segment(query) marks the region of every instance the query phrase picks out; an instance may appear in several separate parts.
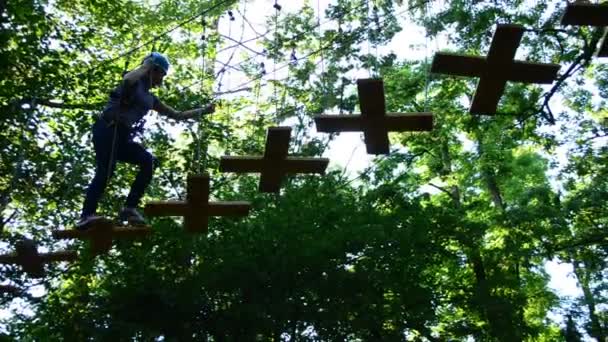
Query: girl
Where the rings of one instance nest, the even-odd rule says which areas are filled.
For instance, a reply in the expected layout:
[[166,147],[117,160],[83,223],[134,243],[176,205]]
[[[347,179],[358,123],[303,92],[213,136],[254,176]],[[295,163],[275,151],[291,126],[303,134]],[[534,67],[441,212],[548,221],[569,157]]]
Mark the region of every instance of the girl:
[[145,58],[140,66],[134,70],[124,75],[122,84],[111,93],[109,101],[93,127],[93,141],[96,159],[96,170],[95,175],[87,190],[80,219],[76,225],[77,229],[87,229],[91,223],[102,218],[96,215],[97,206],[109,179],[113,174],[117,161],[138,165],[139,171],[132,185],[124,206],[120,212],[119,217],[120,222],[127,221],[132,224],[145,224],[144,218],[136,209],[145,190],[151,181],[156,159],[138,143],[133,141],[137,124],[151,108],[160,114],[176,120],[183,120],[196,118],[203,114],[209,114],[214,112],[214,105],[210,104],[202,108],[179,112],[163,103],[154,95],[148,91],[152,88],[161,86],[163,79],[169,70],[169,60],[160,53],[154,52]]

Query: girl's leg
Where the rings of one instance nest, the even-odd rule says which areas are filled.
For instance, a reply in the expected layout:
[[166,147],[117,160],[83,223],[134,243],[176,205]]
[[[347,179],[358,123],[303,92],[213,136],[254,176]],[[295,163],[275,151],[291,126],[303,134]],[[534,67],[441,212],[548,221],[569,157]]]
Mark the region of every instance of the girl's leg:
[[96,163],[96,168],[95,175],[86,192],[86,197],[83,206],[81,217],[84,218],[95,214],[97,209],[98,203],[106,187],[108,178],[112,176],[116,165],[116,155],[113,159],[111,164],[110,161],[113,141],[116,145],[114,154],[118,149],[119,145],[118,138],[114,142],[114,126],[108,127],[103,120],[99,120],[93,127],[93,142],[95,151]]
[[136,208],[144,194],[145,191],[152,179],[154,168],[154,157],[139,144],[131,141],[124,145],[118,155],[118,160],[139,166],[139,170],[131,187],[130,192],[126,200],[125,207],[128,208]]

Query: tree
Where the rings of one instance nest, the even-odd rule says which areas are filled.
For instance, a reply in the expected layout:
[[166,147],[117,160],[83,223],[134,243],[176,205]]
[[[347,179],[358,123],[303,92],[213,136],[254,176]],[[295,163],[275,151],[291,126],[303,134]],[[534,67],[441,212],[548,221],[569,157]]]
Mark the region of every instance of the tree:
[[[268,33],[260,35],[260,51],[238,67],[253,81],[229,96],[214,116],[196,129],[180,126],[184,133],[176,139],[166,132],[171,123],[150,124],[143,138],[162,163],[146,199],[184,196],[185,175],[202,167],[212,177],[212,196],[224,200],[251,200],[253,214],[241,220],[212,219],[207,237],[183,234],[180,221],[167,218],[153,220],[154,236],[136,243],[121,242],[106,256],[91,259],[85,247],[76,244],[84,257],[69,267],[53,266],[42,284],[47,292],[42,298],[23,297],[36,316],[18,315],[5,324],[14,339],[102,339],[236,341],[380,340],[401,341],[487,340],[492,341],[568,341],[578,339],[577,323],[598,341],[606,337],[605,290],[606,233],[605,114],[607,69],[591,58],[600,32],[592,28],[559,28],[561,3],[453,1],[442,6],[430,1],[384,1],[340,0],[329,5],[325,15],[334,24],[318,28],[315,7],[306,1],[295,15],[269,8]],[[175,107],[189,107],[210,98],[224,71],[211,69],[226,41],[216,32],[227,9],[240,14],[246,4],[234,2],[160,2],[156,7],[140,1],[114,2],[12,2],[4,7],[2,56],[12,62],[2,66],[0,104],[7,117],[0,122],[0,196],[5,240],[11,242],[28,235],[51,247],[50,227],[68,227],[78,212],[84,186],[90,178],[92,159],[87,133],[92,116],[122,72],[134,66],[150,48],[178,57],[170,83],[159,95]],[[378,158],[355,179],[347,179],[339,168],[322,176],[290,177],[279,196],[257,193],[257,176],[220,174],[218,168],[220,155],[262,154],[266,127],[287,122],[295,123],[291,154],[321,156],[332,137],[312,137],[312,116],[325,111],[356,112],[358,100],[350,77],[362,68],[383,78],[388,111],[432,111],[436,114],[433,132],[392,134],[393,153]],[[560,79],[548,88],[510,83],[500,105],[500,115],[480,118],[466,113],[476,81],[428,74],[429,62],[373,52],[361,47],[388,43],[401,30],[399,17],[406,15],[424,28],[431,40],[449,34],[450,49],[483,55],[488,48],[496,22],[520,23],[528,28],[520,49],[529,60],[562,63]],[[585,311],[568,319],[565,331],[547,317],[552,308],[576,309],[550,289],[544,263],[555,258],[572,263],[584,296],[578,300]],[[125,167],[118,170],[101,211],[116,212],[119,198],[133,176]],[[264,73],[260,60],[286,64],[287,77],[279,82]],[[4,267],[0,271],[24,291],[35,284],[16,268]],[[180,22],[180,44],[163,33]],[[567,151],[570,160],[563,168],[554,157],[557,151]],[[200,38],[205,33],[205,69],[195,62],[203,50]],[[32,44],[17,45],[23,39]]]

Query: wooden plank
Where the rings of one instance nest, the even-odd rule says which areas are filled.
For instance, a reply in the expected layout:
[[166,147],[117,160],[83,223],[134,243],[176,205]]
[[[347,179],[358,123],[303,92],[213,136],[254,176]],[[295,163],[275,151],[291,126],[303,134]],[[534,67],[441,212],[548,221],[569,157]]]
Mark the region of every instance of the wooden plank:
[[78,257],[78,256],[77,252],[73,251],[60,251],[58,252],[54,252],[42,254],[40,256],[44,262],[68,262],[75,261]]
[[433,129],[433,113],[427,112],[423,112],[419,113],[388,113],[385,120],[388,131],[394,132],[413,131],[429,131]]
[[14,264],[18,263],[18,258],[16,254],[12,253],[10,254],[0,255],[0,264]]
[[366,146],[366,153],[369,154],[379,155],[382,154],[390,154],[390,144],[388,138],[388,134],[385,140],[378,141],[375,136],[368,134],[364,133],[364,142]]
[[279,192],[282,181],[284,177],[283,165],[288,153],[291,131],[291,127],[271,127],[268,130],[264,155],[265,164],[261,173],[259,185],[259,190],[262,192]]
[[288,154],[289,145],[291,132],[291,127],[270,127],[267,132],[266,144],[265,147],[264,158],[267,163],[270,160],[282,160],[286,158]]
[[464,55],[452,53],[443,53],[439,52],[434,55],[431,67],[431,73],[444,74],[456,76],[473,77],[480,77],[486,70],[487,61],[485,57]]
[[109,251],[115,238],[137,238],[147,236],[151,234],[152,230],[149,226],[135,227],[118,227],[110,220],[104,219],[96,222],[89,228],[85,230],[57,230],[52,232],[52,236],[56,239],[73,239],[88,240],[91,247],[91,253],[94,255],[98,255]]
[[0,285],[0,293],[9,293],[13,295],[16,295],[20,293],[21,291],[17,287],[9,285]]
[[189,175],[187,183],[187,201],[157,201],[148,203],[145,207],[146,214],[153,216],[180,216],[184,217],[184,227],[187,232],[192,233],[206,233],[208,230],[208,220],[210,216],[219,216],[230,215],[234,216],[247,214],[251,205],[247,202],[209,202],[210,183],[210,179],[208,175]]
[[42,277],[44,274],[44,269],[43,260],[37,251],[37,247],[35,243],[31,240],[25,240],[17,241],[15,248],[17,255],[17,261],[21,266],[24,271],[29,275],[33,277]]
[[114,228],[114,223],[108,220],[99,223],[92,227],[87,230],[91,251],[92,255],[97,255],[107,253],[111,248],[113,241],[112,231]]
[[152,217],[167,216],[184,216],[188,211],[186,202],[180,201],[152,201],[145,204],[144,211],[145,215]]
[[260,192],[267,193],[278,193],[280,190],[284,176],[284,174],[277,172],[263,172],[260,176],[259,186],[258,188]]
[[456,55],[444,53],[437,53],[434,59],[434,63],[438,65],[431,68],[431,72],[458,76],[479,77],[483,75],[496,77],[501,76],[510,81],[528,83],[536,83],[549,84],[553,82],[560,67],[559,64],[551,64],[515,61],[509,66],[499,68],[488,66],[486,69],[484,57],[472,56]]
[[187,195],[188,203],[188,214],[184,216],[184,222],[185,230],[190,233],[206,233],[208,230],[208,220],[209,218],[208,211],[210,188],[210,179],[208,175],[192,175],[188,177],[187,185],[188,191]]
[[16,264],[21,266],[24,271],[33,277],[40,277],[44,276],[44,264],[49,262],[60,261],[74,261],[77,257],[76,252],[70,251],[46,253],[47,254],[39,254],[35,243],[30,240],[22,240],[17,242],[15,248],[17,252],[0,256],[0,263],[9,264]]
[[329,159],[327,158],[296,157],[289,157],[283,168],[284,172],[293,174],[298,173],[314,173],[321,174],[325,173],[325,171],[329,163]]
[[115,227],[112,231],[112,235],[117,238],[136,238],[145,237],[151,235],[153,231],[150,227],[130,227],[126,228],[120,227]]
[[378,112],[383,115],[386,112],[385,107],[384,91],[382,79],[358,79],[357,84],[359,100],[362,116],[366,117],[377,115]]
[[561,66],[557,64],[534,63],[528,62],[515,61],[511,67],[508,80],[516,82],[528,83],[551,84],[557,78],[557,74]]
[[210,182],[209,176],[205,175],[189,175],[187,181],[187,200],[190,206],[194,206],[201,205],[201,210],[206,207],[209,200]]
[[480,78],[476,90],[470,110],[471,114],[495,114],[501,97],[504,93],[507,81],[513,81],[529,83],[552,83],[556,77],[560,65],[553,64],[531,63],[518,61],[514,61],[517,49],[520,44],[525,30],[523,26],[510,24],[499,24],[494,35],[486,58],[475,56],[465,56],[441,53],[436,54],[431,68],[431,72]]
[[260,178],[259,184],[259,188],[258,188],[260,192],[269,193],[279,193],[280,189],[283,179],[285,175],[282,169],[278,169],[274,170],[268,170],[261,173]]
[[496,78],[482,77],[479,81],[469,112],[472,114],[485,115],[491,115],[497,112],[498,103],[504,92],[507,80]]
[[607,57],[608,57],[608,27],[605,31],[604,35],[599,45],[600,46],[596,55],[598,58]]
[[473,114],[496,114],[498,103],[504,92],[507,81],[511,74],[511,67],[518,47],[524,32],[524,28],[519,25],[498,25],[490,46],[487,58],[487,69],[481,77],[478,83],[471,107],[469,111]]
[[599,27],[604,26],[608,26],[608,4],[601,4],[583,3],[579,2],[577,3],[572,3],[568,4],[561,21],[561,25],[586,26],[595,26]]
[[363,123],[362,119],[360,115],[319,115],[314,118],[317,131],[326,133],[341,132],[359,132],[363,131]]
[[[499,24],[493,37],[487,57],[488,68],[498,67],[503,65],[510,66],[513,62],[518,47],[519,47],[524,31],[524,27],[520,25],[506,24]],[[493,74],[494,74],[503,70],[491,70]],[[486,71],[490,74],[490,69]]]
[[201,215],[192,210],[189,214],[184,217],[184,224],[185,230],[189,233],[206,233],[208,230],[208,215]]
[[52,235],[54,239],[76,239],[80,238],[84,235],[81,231],[75,230],[56,230],[52,232]]
[[211,202],[209,205],[209,211],[208,209],[209,216],[244,216],[248,215],[251,208],[251,203],[244,201],[224,202],[218,201],[220,202]]
[[359,101],[363,122],[365,126],[364,133],[364,139],[366,146],[367,152],[373,154],[385,154],[389,153],[389,140],[387,131],[382,119],[386,112],[383,83],[381,79],[358,79],[357,82]]
[[222,156],[220,162],[220,172],[231,172],[244,173],[261,172],[263,169],[266,162],[263,157],[255,156]]
[[263,157],[256,156],[234,157],[225,156],[220,159],[220,172],[233,172],[246,173],[251,172],[260,173],[259,191],[264,192],[279,192],[282,181],[286,173],[307,173],[316,171],[320,162],[315,158],[306,159],[307,163],[302,163],[303,159],[293,158],[288,158],[288,152],[291,133],[291,127],[272,127],[268,129],[265,150]]

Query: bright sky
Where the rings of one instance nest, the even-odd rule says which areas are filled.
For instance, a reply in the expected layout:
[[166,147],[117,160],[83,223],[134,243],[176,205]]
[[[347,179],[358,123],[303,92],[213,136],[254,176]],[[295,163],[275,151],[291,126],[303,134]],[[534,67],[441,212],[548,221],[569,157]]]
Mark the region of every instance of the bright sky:
[[[431,58],[436,51],[446,47],[445,40],[439,41],[426,40],[424,30],[420,27],[414,25],[402,14],[400,19],[404,28],[387,47],[378,47],[378,52],[382,54],[392,51],[402,59],[418,59]],[[323,156],[330,158],[330,167],[345,167],[349,176],[354,177],[373,161],[373,156],[367,155],[361,134],[357,133],[342,133],[331,143],[329,149]],[[554,261],[546,262],[545,268],[552,278],[549,286],[561,296],[577,296],[581,294],[576,281],[572,275],[572,266],[568,264],[561,264]],[[255,0],[246,4],[242,3],[238,5],[240,12],[245,12],[248,19],[257,32],[265,32],[265,23],[269,14],[274,12],[273,5],[275,0]],[[244,24],[238,11],[233,11],[236,20],[232,22],[228,20],[228,16],[224,15],[220,23],[220,32],[239,41],[253,37],[257,35],[248,24]],[[247,81],[235,71],[228,71],[222,80],[223,90],[232,89]],[[282,7],[281,13],[290,12],[297,12],[301,6],[301,2],[283,0],[278,2]],[[328,0],[308,1],[316,8],[320,8],[322,14],[328,3]],[[367,70],[359,70],[356,74],[352,75],[353,79],[370,77]],[[266,79],[270,79],[274,76],[272,63],[267,63],[266,68],[269,75]],[[227,61],[232,51],[228,50],[218,56],[220,60]],[[261,47],[254,41],[246,45],[252,49],[261,52]],[[11,313],[7,310],[0,310],[0,318],[9,317]],[[283,69],[276,73],[276,77],[280,79],[286,76]],[[238,51],[231,63],[236,64],[240,59]],[[322,30],[331,27],[335,23],[327,23],[321,26]],[[20,306],[19,301],[15,301],[11,307],[17,310]],[[561,315],[554,314],[553,319],[561,322]],[[320,22],[324,23],[327,19],[321,14]],[[369,51],[375,53],[375,47],[368,46]],[[287,59],[291,51],[285,51]],[[241,39],[241,24],[244,28]],[[423,190],[434,191],[425,188]],[[400,8],[398,13],[404,9]]]

